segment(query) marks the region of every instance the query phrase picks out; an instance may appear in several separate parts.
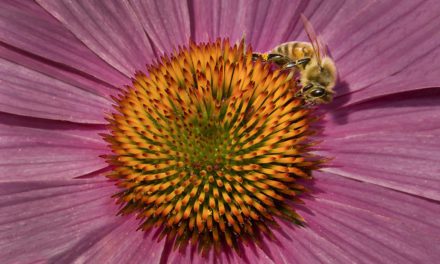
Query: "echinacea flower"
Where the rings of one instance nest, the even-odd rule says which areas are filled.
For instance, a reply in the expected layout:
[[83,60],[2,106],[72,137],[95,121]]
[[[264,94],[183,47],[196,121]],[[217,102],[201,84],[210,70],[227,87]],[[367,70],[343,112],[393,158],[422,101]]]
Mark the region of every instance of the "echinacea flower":
[[[0,263],[184,263],[189,262],[278,263],[434,263],[440,259],[440,197],[439,108],[440,4],[436,1],[174,1],[2,1],[0,11],[0,196]],[[308,17],[326,42],[340,74],[334,102],[316,109],[304,106],[294,92],[297,88],[288,75],[261,62],[250,62],[249,52],[236,46],[244,35],[254,50],[263,52],[283,42],[307,39],[298,17],[302,12]],[[231,246],[212,250],[215,241]],[[185,213],[182,203],[191,204],[191,212]],[[196,93],[188,89],[201,84]]]

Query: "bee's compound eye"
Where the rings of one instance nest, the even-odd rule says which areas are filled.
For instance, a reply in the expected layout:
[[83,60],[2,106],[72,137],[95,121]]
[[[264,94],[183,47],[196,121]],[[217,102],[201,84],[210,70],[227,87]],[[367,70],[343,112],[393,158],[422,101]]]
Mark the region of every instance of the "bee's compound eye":
[[323,88],[317,88],[315,89],[314,89],[310,92],[311,96],[315,97],[319,97],[318,98],[323,96],[327,93],[326,92]]

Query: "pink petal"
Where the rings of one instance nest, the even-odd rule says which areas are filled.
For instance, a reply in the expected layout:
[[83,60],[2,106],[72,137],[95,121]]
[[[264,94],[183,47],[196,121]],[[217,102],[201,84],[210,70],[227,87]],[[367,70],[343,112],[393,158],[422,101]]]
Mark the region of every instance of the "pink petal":
[[136,70],[144,70],[146,64],[151,62],[154,57],[152,48],[142,27],[130,5],[124,1],[71,1],[67,2],[57,1],[37,1],[40,5],[56,18],[67,28],[91,50],[105,61],[127,76],[133,76]]
[[250,14],[247,10],[256,4],[255,2],[251,1],[247,3],[239,1],[227,0],[229,1],[196,1],[189,2],[189,10],[191,19],[192,37],[198,42],[203,41],[214,40],[219,37],[228,37],[231,39],[232,43],[238,40],[240,40],[244,33],[249,33],[246,26]]
[[20,115],[43,118],[69,121],[83,123],[104,123],[103,114],[104,110],[110,108],[110,101],[92,93],[73,86],[33,70],[24,67],[6,60],[0,59],[0,111]]
[[116,216],[116,207],[110,197],[114,193],[115,187],[107,181],[73,180],[69,181],[34,182],[20,183],[13,182],[0,183],[0,230],[1,234],[0,239],[0,263],[27,263],[31,261],[43,261],[47,263],[51,259],[56,260],[56,256],[60,255],[69,250],[77,250],[82,247],[90,248],[90,244],[109,233],[121,223]]
[[180,45],[189,45],[190,33],[190,20],[188,8],[186,2],[178,1],[165,1],[161,2],[153,1],[137,1],[130,2],[145,31],[151,40],[159,54],[169,53]]
[[324,170],[346,177],[371,183],[431,199],[440,200],[440,156],[438,150],[440,146],[440,126],[439,106],[440,94],[439,89],[432,89],[422,92],[398,95],[355,106],[338,109],[327,120],[325,134],[325,140],[321,146],[325,155],[335,159],[330,167]]
[[[338,33],[342,30],[341,26],[347,22],[355,18],[371,5],[373,1],[345,1],[341,0],[329,1],[317,1],[314,0],[305,2],[301,8],[301,12],[312,22],[313,26],[318,34],[325,39],[331,38],[332,34]],[[303,22],[299,20],[295,26],[295,30],[289,39],[291,40],[295,40],[299,38],[308,42],[309,40],[304,29]]]
[[[232,43],[239,41],[244,36],[254,49],[261,51],[266,51],[283,41],[290,32],[295,24],[295,15],[297,20],[300,14],[298,8],[299,2],[291,1],[280,1],[276,2],[258,1],[239,1],[229,0],[227,1],[216,1],[212,2],[206,1],[193,1],[190,7],[190,16],[194,17],[193,24],[193,37],[198,41],[203,41],[212,40],[218,37],[226,38],[230,38]],[[274,26],[275,24],[284,26]]]
[[20,118],[0,113],[0,181],[21,181],[44,180],[69,179],[87,174],[104,168],[108,165],[98,156],[107,153],[105,144],[98,134],[106,131],[100,128],[85,128],[75,124],[52,123],[49,121],[42,122],[40,120]]
[[343,86],[335,87],[340,96],[346,96],[340,99],[349,104],[393,93],[423,88],[440,86],[440,81],[436,69],[440,68],[440,39],[437,34],[440,23],[440,1],[408,1],[404,2],[396,1],[378,1],[370,5],[352,19],[348,19],[338,24],[332,24],[335,29],[327,38],[330,50],[336,62],[342,82],[346,82],[347,88]]
[[101,96],[110,99],[111,95],[115,95],[119,91],[116,87],[96,78],[96,77],[84,73],[76,69],[70,68],[64,65],[55,63],[47,60],[39,56],[34,55],[15,48],[0,45],[0,55],[2,58],[32,70],[49,76],[53,78],[67,83],[79,88]]
[[365,183],[354,181],[325,173],[316,173],[314,188],[316,192],[312,194],[315,198],[306,200],[305,210],[301,213],[307,221],[307,226],[303,228],[294,227],[291,223],[282,223],[281,232],[277,235],[281,247],[274,255],[280,254],[284,255],[284,259],[298,263],[355,263],[359,262],[378,263],[435,263],[440,256],[440,252],[438,247],[440,240],[440,222],[437,216],[440,211],[440,207],[438,203],[433,202]]
[[419,135],[408,135],[401,133],[381,133],[381,135],[376,135],[372,141],[372,134],[366,135],[358,135],[350,139],[343,139],[335,142],[339,147],[331,151],[335,157],[334,166],[323,170],[345,177],[359,180],[427,198],[440,201],[440,182],[438,176],[440,169],[439,165],[438,150],[440,146],[438,139],[431,136]]
[[301,13],[311,20],[314,27],[318,34],[325,36],[331,34],[334,30],[338,29],[337,24],[340,20],[345,21],[355,16],[367,3],[367,1],[346,1],[342,0],[322,1],[313,0],[309,1],[290,1],[272,1],[270,6],[264,7],[254,10],[255,16],[252,23],[252,44],[257,43],[256,47],[263,52],[271,49],[281,43],[293,41],[310,41],[305,32],[303,23],[300,18]]
[[[267,51],[279,44],[283,42],[286,37],[294,27],[299,19],[300,11],[302,7],[301,1],[280,1],[276,3],[269,1],[255,1],[254,3],[249,5],[243,2],[244,6],[247,10],[247,14],[245,18],[246,33],[249,34],[249,40],[250,42],[256,50]],[[235,28],[232,24],[230,28]],[[227,10],[225,13],[228,14]]]
[[136,231],[139,225],[139,220],[134,219],[134,217],[129,217],[113,216],[118,225],[114,225],[111,230],[103,230],[98,237],[85,237],[83,243],[76,243],[76,245],[60,254],[54,259],[56,263],[72,263],[76,262],[101,263],[159,263],[162,257],[164,246],[164,240],[157,242],[153,231],[147,234],[142,231]]
[[309,18],[313,20],[314,25],[320,34],[332,33],[335,28],[331,25],[345,21],[356,15],[366,4],[366,2],[358,2],[337,0],[333,1],[275,1],[271,2],[261,1],[201,1],[198,0],[190,2],[189,6],[190,16],[195,17],[193,24],[193,37],[198,41],[205,41],[219,37],[228,37],[234,42],[240,40],[246,33],[246,39],[257,51],[267,51],[279,44],[284,42],[298,40],[307,40],[302,23],[300,19],[300,14],[303,13]]
[[[0,11],[0,39],[5,47],[17,49],[30,55],[39,57],[39,60],[58,68],[66,70],[75,70],[81,72],[81,74],[87,74],[107,83],[116,86],[120,86],[127,83],[129,80],[98,57],[85,46],[70,32],[54,18],[44,10],[32,1],[2,1]],[[0,57],[5,57],[5,50],[1,50]]]

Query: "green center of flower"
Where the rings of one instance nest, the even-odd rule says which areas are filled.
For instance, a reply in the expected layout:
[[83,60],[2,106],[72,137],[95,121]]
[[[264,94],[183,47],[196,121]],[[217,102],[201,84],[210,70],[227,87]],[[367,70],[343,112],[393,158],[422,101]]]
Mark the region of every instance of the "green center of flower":
[[290,204],[300,201],[298,197],[306,189],[296,181],[300,178],[310,178],[311,171],[319,166],[321,161],[307,152],[311,143],[309,137],[314,131],[309,127],[312,117],[303,100],[294,96],[298,89],[288,73],[275,69],[269,63],[253,62],[251,49],[243,49],[244,43],[231,47],[226,40],[213,43],[196,45],[192,42],[188,48],[181,49],[169,57],[162,57],[159,64],[148,67],[148,75],[137,73],[132,84],[116,100],[115,111],[109,119],[111,134],[104,136],[113,152],[106,157],[114,169],[107,177],[114,180],[121,191],[115,195],[123,205],[122,214],[136,213],[142,222],[139,228],[146,231],[154,227],[160,228],[162,235],[173,241],[176,248],[185,248],[190,241],[205,253],[213,247],[218,250],[227,247],[237,248],[238,243],[262,239],[262,234],[271,235],[271,228],[276,225],[276,216],[299,224],[303,221]]

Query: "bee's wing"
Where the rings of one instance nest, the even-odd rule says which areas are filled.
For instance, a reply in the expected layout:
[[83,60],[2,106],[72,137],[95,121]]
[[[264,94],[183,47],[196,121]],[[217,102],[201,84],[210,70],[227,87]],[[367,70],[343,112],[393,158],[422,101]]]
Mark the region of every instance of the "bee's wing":
[[327,46],[325,42],[324,42],[320,36],[317,37],[318,46],[320,50],[321,59],[322,58],[324,58],[328,56],[327,51]]
[[308,38],[309,38],[317,58],[319,66],[320,65],[322,64],[322,60],[326,55],[325,46],[322,41],[317,35],[312,25],[308,19],[303,15],[305,14],[301,14],[301,18],[303,22]]

